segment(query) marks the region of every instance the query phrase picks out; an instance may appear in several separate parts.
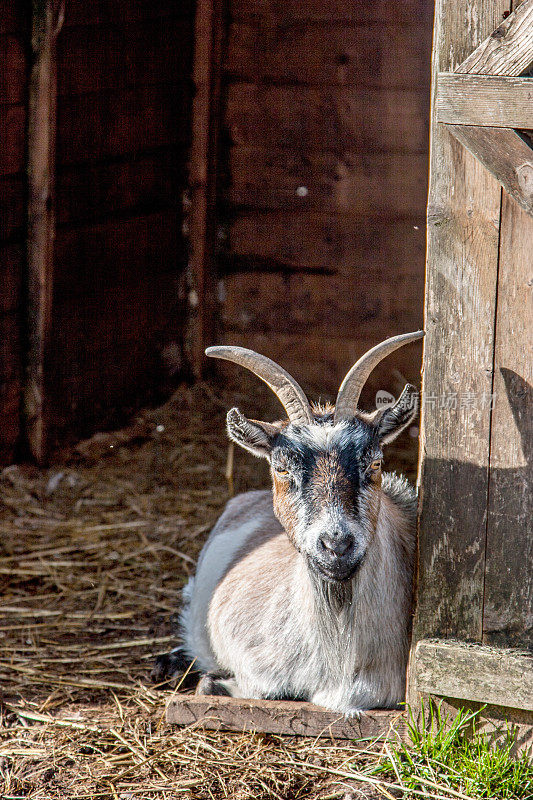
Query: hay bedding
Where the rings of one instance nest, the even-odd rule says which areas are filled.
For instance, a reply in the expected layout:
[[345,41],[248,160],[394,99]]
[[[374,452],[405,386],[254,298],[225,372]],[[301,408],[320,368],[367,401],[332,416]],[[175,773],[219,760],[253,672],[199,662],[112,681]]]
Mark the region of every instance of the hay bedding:
[[[96,435],[69,452],[56,454],[53,467],[43,471],[31,466],[10,466],[0,474],[0,785],[4,798],[121,798],[293,798],[394,796],[385,788],[352,780],[351,771],[371,756],[370,752],[357,754],[348,744],[249,734],[222,734],[169,728],[163,721],[164,705],[173,690],[154,688],[149,677],[155,653],[167,651],[175,642],[175,623],[181,588],[194,567],[201,545],[229,495],[225,473],[228,449],[224,431],[224,412],[238,401],[248,414],[276,418],[276,401],[256,389],[239,399],[235,391],[203,384],[179,390],[164,407],[143,412],[133,424],[121,431]],[[267,485],[266,466],[245,454],[235,453],[236,490]],[[408,471],[414,470],[413,452],[398,453]]]

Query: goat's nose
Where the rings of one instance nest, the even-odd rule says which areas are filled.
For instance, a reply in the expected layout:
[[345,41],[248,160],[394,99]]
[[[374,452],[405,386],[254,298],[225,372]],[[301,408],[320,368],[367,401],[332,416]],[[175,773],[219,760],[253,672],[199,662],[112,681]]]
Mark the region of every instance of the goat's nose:
[[335,535],[325,534],[319,537],[319,545],[326,556],[333,557],[341,557],[347,553],[353,547],[354,541],[353,535],[346,533],[333,534]]

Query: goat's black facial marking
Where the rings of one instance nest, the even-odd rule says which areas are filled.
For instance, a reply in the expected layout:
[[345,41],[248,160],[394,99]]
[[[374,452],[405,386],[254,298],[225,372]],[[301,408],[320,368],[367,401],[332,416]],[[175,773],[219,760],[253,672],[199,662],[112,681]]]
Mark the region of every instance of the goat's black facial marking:
[[368,546],[376,530],[380,506],[382,444],[390,440],[409,422],[414,412],[410,407],[416,393],[412,386],[407,388],[395,406],[378,416],[368,417],[359,414],[335,424],[332,408],[315,408],[315,420],[313,424],[276,423],[272,424],[247,419],[235,408],[228,413],[228,431],[232,439],[253,453],[269,460],[272,474],[274,511],[295,547],[304,555],[315,572],[329,581],[344,581],[353,576],[363,560]]
[[382,456],[376,429],[371,423],[355,418],[334,427],[331,418],[328,423],[309,426],[288,426],[276,437],[271,456],[275,511],[295,547],[306,556],[312,569],[328,580],[343,581],[352,576],[362,562],[366,549],[376,527],[379,508],[379,478],[370,466]]

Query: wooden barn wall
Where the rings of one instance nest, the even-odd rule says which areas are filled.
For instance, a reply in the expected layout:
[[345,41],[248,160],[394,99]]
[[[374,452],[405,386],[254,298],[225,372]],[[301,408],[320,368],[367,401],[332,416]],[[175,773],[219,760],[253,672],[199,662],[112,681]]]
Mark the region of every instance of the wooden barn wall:
[[179,284],[186,264],[181,209],[190,133],[191,78],[194,41],[194,0],[136,0],[67,0],[64,26],[58,39],[57,217],[52,331],[47,369],[51,434],[67,427],[82,433],[109,419],[114,408],[127,408],[160,384],[163,348],[174,342],[179,348],[184,318]]
[[25,214],[24,206],[25,190],[25,146],[26,100],[28,65],[27,51],[29,39],[30,21],[29,14],[30,4],[4,0],[0,0],[0,266],[0,463],[5,463],[13,458],[19,434],[19,428],[22,382],[22,280],[24,258]]
[[[321,1],[231,0],[223,77],[224,124],[220,159],[222,171],[219,212],[219,256],[222,338],[228,343],[252,347],[280,361],[308,386],[334,391],[345,372],[361,352],[386,336],[419,328],[423,319],[423,304],[430,61],[433,4],[428,0],[377,1],[372,3]],[[396,366],[405,377],[418,383],[421,347],[413,346],[399,351],[374,373],[367,394],[379,387],[391,388],[391,369]]]

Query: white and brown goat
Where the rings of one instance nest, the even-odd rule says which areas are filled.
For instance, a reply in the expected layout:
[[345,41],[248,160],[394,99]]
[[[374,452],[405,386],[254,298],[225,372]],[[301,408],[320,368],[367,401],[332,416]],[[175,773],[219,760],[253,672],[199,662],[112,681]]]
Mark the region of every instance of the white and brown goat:
[[288,421],[271,423],[246,419],[236,407],[226,416],[229,438],[270,463],[274,491],[251,491],[230,500],[200,553],[196,574],[185,588],[181,622],[184,645],[166,658],[166,672],[193,660],[203,676],[197,689],[204,694],[223,694],[251,698],[300,698],[352,716],[367,708],[395,706],[403,700],[409,631],[416,506],[416,494],[404,478],[381,472],[383,448],[410,423],[418,411],[418,392],[408,384],[395,405],[368,415],[357,409],[360,393],[370,373],[379,361],[398,347],[421,337],[422,331],[394,337],[373,348],[352,367],[340,387],[335,407],[311,407],[298,383],[274,362],[252,351],[236,347],[211,347],[207,355],[233,361],[251,370],[273,389],[288,413]]

